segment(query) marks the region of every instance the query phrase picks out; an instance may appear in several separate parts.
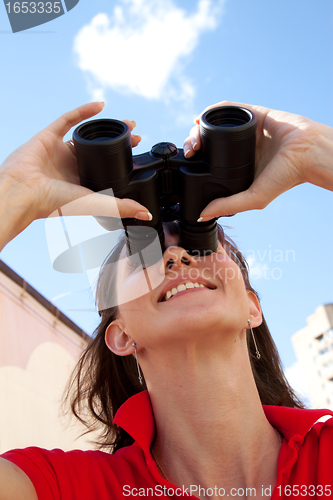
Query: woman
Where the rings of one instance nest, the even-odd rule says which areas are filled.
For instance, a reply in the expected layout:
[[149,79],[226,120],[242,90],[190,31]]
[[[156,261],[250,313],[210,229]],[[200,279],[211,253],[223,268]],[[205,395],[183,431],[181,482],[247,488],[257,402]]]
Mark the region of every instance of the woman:
[[[96,417],[105,425],[103,443],[115,445],[116,454],[74,451],[69,453],[31,449],[4,454],[0,461],[0,499],[37,498],[122,498],[126,496],[187,496],[191,494],[201,498],[217,498],[221,496],[276,498],[293,495],[307,496],[328,496],[333,474],[328,455],[333,439],[332,423],[313,425],[320,416],[333,413],[327,410],[303,410],[285,381],[255,293],[248,283],[246,267],[236,248],[220,233],[218,250],[210,256],[200,258],[189,255],[177,243],[177,224],[169,224],[165,226],[166,244],[163,260],[156,265],[155,272],[165,271],[165,279],[156,289],[127,303],[120,302],[117,309],[103,311],[98,335],[79,366],[74,383],[81,383],[73,400],[73,408],[78,414],[81,400],[87,399]],[[92,103],[66,114],[13,153],[1,166],[0,211],[3,230],[1,236],[3,246],[36,218],[48,216],[62,206],[80,198],[77,213],[114,214],[113,200],[90,192],[78,185],[75,156],[71,144],[63,142],[63,137],[71,127],[101,111],[102,104]],[[256,208],[263,208],[278,195],[297,184],[308,182],[333,190],[333,132],[331,128],[299,116],[255,106],[243,105],[255,112],[258,122],[256,180],[246,192],[212,202],[201,213],[202,220]],[[117,200],[120,216],[147,219],[151,216],[143,206],[131,200]],[[201,146],[197,124],[183,146],[188,158]],[[122,280],[122,288],[135,286],[142,277],[131,269]],[[111,279],[106,270],[99,281],[100,294],[108,293]],[[118,411],[115,422],[119,427],[115,435],[110,421],[121,401],[134,394]],[[140,390],[142,373],[149,393]],[[173,290],[180,283],[191,288],[187,290]],[[120,244],[116,250],[121,257],[124,250]],[[138,136],[132,136],[133,146],[139,142]],[[115,379],[116,368],[118,375],[117,384],[109,382]],[[93,359],[100,360],[94,371]],[[104,336],[108,351],[101,344]]]

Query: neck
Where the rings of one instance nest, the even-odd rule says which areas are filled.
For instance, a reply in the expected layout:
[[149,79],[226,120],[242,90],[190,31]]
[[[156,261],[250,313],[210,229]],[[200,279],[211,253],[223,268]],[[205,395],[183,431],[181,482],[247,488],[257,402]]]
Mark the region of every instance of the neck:
[[257,488],[257,496],[263,488],[274,487],[276,479],[277,459],[280,446],[280,442],[278,434],[265,417],[253,377],[245,342],[236,341],[231,345],[211,350],[202,345],[180,346],[163,350],[163,356],[159,356],[157,352],[149,353],[149,359],[142,360],[156,423],[156,437],[152,448],[157,461],[169,481],[180,486],[198,485],[205,489],[217,486],[229,491],[233,488]]

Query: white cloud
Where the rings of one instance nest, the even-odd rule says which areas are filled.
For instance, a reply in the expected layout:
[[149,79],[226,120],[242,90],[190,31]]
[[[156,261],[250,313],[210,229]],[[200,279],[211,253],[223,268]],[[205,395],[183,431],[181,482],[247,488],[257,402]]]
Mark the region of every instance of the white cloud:
[[288,381],[292,387],[302,400],[308,407],[312,407],[311,406],[310,398],[303,370],[299,362],[295,362],[294,364],[285,370],[285,375]]
[[120,0],[111,15],[100,13],[93,18],[90,23],[81,28],[74,40],[74,48],[79,68],[88,76],[88,86],[93,98],[104,98],[106,89],[110,89],[123,93],[129,93],[156,100],[174,100],[183,102],[194,99],[195,87],[184,71],[185,65],[199,42],[200,35],[217,27],[225,0],[199,0],[192,14],[176,6],[173,0]]

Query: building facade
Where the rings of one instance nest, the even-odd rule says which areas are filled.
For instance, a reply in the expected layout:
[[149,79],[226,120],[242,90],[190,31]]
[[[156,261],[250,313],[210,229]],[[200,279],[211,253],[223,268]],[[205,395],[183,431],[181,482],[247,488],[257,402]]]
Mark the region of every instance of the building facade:
[[292,343],[298,360],[303,370],[307,385],[311,402],[313,408],[328,408],[333,410],[333,304],[327,304],[317,307],[314,313],[307,318],[307,326],[296,332],[292,337]]
[[88,336],[66,316],[0,260],[0,430],[0,454],[10,449],[36,446],[48,449],[60,448],[66,451],[72,449],[92,449],[91,439],[94,435],[79,437],[86,429],[75,419],[65,415],[62,409],[61,400],[70,374],[87,343]]

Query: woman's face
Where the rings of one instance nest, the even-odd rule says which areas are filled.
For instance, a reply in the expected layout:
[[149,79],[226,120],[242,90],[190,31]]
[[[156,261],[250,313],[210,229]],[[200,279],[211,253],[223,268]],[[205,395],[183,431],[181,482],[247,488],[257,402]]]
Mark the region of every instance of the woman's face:
[[[216,252],[206,256],[191,256],[182,248],[178,246],[178,236],[171,236],[166,233],[165,238],[166,249],[161,260],[149,269],[149,281],[158,285],[149,290],[146,271],[139,267],[133,270],[129,266],[129,259],[124,259],[119,269],[117,289],[119,314],[115,322],[135,342],[142,347],[153,348],[164,343],[190,341],[208,335],[221,335],[221,331],[239,332],[245,329],[251,308],[251,293],[246,290],[240,269],[228,255],[220,243]],[[175,288],[180,291],[168,299],[167,290],[173,293]],[[125,301],[130,296],[133,300]]]

